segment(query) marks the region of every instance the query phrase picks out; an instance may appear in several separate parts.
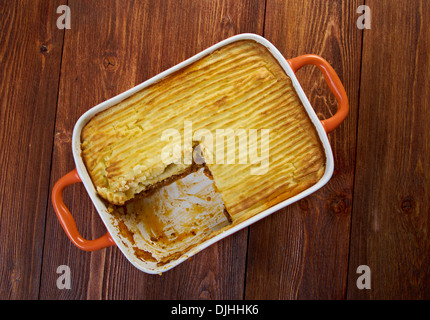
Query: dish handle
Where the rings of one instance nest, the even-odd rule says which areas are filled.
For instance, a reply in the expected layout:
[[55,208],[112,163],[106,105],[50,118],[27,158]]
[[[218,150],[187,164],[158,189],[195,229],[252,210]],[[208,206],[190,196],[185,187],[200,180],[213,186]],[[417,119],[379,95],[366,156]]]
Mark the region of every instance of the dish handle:
[[311,54],[306,54],[287,60],[294,73],[305,65],[314,65],[320,69],[330,89],[335,96],[338,103],[338,108],[336,113],[331,118],[323,120],[321,122],[326,132],[328,133],[334,130],[346,117],[349,111],[349,104],[347,95],[343,85],[335,71],[329,63],[323,58],[317,55]]
[[57,216],[65,232],[72,242],[79,248],[86,251],[94,251],[115,245],[115,243],[108,232],[103,236],[94,240],[87,240],[82,237],[78,231],[75,221],[73,217],[63,201],[63,191],[66,187],[75,183],[81,182],[81,180],[75,167],[75,169],[64,176],[57,181],[52,191],[52,203]]

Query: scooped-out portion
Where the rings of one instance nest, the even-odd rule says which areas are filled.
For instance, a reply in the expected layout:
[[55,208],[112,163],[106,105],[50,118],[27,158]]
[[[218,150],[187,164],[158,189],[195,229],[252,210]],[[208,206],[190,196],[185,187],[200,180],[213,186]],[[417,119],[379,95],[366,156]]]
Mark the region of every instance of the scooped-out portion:
[[195,171],[168,184],[155,188],[145,195],[129,201],[124,206],[111,206],[113,224],[117,227],[121,240],[134,256],[148,264],[160,267],[185,255],[190,255],[195,247],[214,236],[230,225],[229,218],[225,211],[225,207],[220,194],[216,189],[213,179],[205,172],[205,168],[201,167]]

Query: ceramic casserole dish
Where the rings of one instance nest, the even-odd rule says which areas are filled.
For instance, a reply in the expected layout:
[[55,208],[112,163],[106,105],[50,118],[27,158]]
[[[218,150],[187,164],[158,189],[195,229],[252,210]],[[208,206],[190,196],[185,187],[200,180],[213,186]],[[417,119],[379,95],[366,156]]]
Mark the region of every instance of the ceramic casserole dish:
[[[334,164],[332,151],[326,134],[335,129],[347,116],[349,108],[346,92],[339,78],[327,61],[316,55],[309,54],[286,60],[276,48],[266,38],[253,34],[240,34],[222,41],[133,88],[110,99],[94,107],[81,116],[73,129],[72,150],[76,168],[58,180],[52,191],[52,203],[60,223],[70,240],[79,248],[86,251],[93,251],[116,245],[135,267],[146,273],[157,274],[167,271],[214,243],[307,196],[324,186],[332,176]],[[215,192],[212,181],[200,172],[195,172],[172,184],[164,187],[141,202],[114,213],[105,200],[99,196],[83,160],[81,146],[81,136],[83,128],[96,115],[130,97],[143,89],[160,81],[225,46],[241,40],[254,41],[267,48],[288,76],[315,129],[325,154],[325,170],[320,179],[310,187],[293,196],[262,211],[239,223],[229,224],[222,212],[222,202]],[[63,201],[62,195],[64,188],[80,181],[85,187],[107,230],[106,235],[94,240],[87,240],[80,235],[73,217]],[[296,78],[295,72],[305,65],[314,65],[321,70],[329,87],[337,99],[339,109],[331,118],[320,121]],[[130,214],[130,210],[138,207],[140,211],[144,210],[146,215]],[[181,199],[186,201],[177,202],[178,191],[181,195]],[[154,215],[153,211],[159,211],[163,207],[162,214]],[[163,236],[155,236],[157,227]],[[144,226],[151,224],[151,231]],[[189,225],[195,225],[194,229],[188,229]],[[198,213],[194,210],[196,206],[200,208]],[[169,236],[176,239],[173,244]],[[170,230],[166,237],[166,229]],[[212,201],[200,200],[204,198]],[[159,222],[164,219],[164,224]],[[164,259],[162,264],[159,259]]]

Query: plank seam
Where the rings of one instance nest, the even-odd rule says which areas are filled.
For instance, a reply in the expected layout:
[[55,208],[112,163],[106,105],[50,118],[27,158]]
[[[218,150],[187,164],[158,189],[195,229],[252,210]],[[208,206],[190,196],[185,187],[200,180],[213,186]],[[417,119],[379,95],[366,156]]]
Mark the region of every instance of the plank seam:
[[[357,104],[356,128],[356,132],[355,136],[356,140],[355,146],[354,163],[353,180],[352,185],[351,212],[350,217],[349,240],[348,260],[347,265],[346,279],[346,283],[344,295],[344,300],[348,300],[349,276],[350,271],[351,253],[351,248],[352,240],[351,242],[352,234],[352,217],[354,210],[354,197],[356,176],[357,164],[356,160],[357,160],[358,139],[359,123],[360,96],[361,96],[362,73],[363,65],[363,58],[364,36],[364,28],[361,31],[362,38],[361,36],[360,68],[360,72],[358,89]],[[364,0],[362,5],[366,5],[366,1]]]
[[[60,59],[60,63],[58,76],[57,93],[54,120],[51,149],[51,159],[49,172],[48,183],[48,190],[50,190],[51,183],[52,169],[54,151],[55,141],[55,135],[57,116],[59,98],[61,78],[64,47],[65,39],[66,29],[63,29],[63,36],[61,50]],[[48,196],[46,200],[46,206],[44,226],[44,233],[42,246],[44,249],[46,235],[47,221],[48,217],[49,205],[50,194],[48,192]],[[42,274],[44,258],[44,250],[42,250],[42,254],[40,262],[41,268],[40,266],[39,284],[39,288],[38,292],[37,299],[40,300],[42,281]],[[66,4],[68,7],[69,1],[67,0]]]

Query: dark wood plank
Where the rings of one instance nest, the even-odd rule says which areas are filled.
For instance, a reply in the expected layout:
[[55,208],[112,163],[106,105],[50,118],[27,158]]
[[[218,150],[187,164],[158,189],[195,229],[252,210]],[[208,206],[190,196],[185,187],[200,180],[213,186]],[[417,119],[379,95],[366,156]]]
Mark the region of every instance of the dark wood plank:
[[[430,1],[377,1],[367,0],[366,4],[372,9],[372,29],[365,31],[363,43],[363,59],[360,96],[360,108],[358,128],[356,174],[352,223],[351,252],[348,282],[348,299],[430,299],[430,196],[430,108],[429,90],[430,86],[430,31],[428,23],[430,19]],[[356,283],[358,276],[356,272],[359,265],[368,265],[371,271],[371,290],[358,290]]]
[[34,299],[38,298],[46,212],[51,158],[62,45],[64,32],[56,27],[56,9],[60,1],[27,1],[0,1],[0,121],[1,125],[0,136],[1,151],[0,156],[0,258],[0,299]]
[[[72,29],[66,31],[55,136],[51,185],[74,167],[71,150],[71,136],[74,125],[80,115],[93,106],[113,96],[178,63],[205,48],[231,35],[244,32],[262,33],[264,16],[264,2],[256,0],[238,1],[234,0],[216,1],[112,1],[94,2],[69,0],[72,16]],[[162,276],[147,275],[134,268],[116,247],[92,253],[83,252],[73,246],[66,237],[57,220],[54,211],[49,207],[46,234],[41,289],[41,299],[103,299],[107,298],[124,299],[235,299],[243,297],[243,291],[247,241],[247,229],[216,244]],[[76,185],[65,191],[65,200],[71,211],[83,236],[89,238],[101,236],[105,230],[82,185]],[[58,276],[55,272],[56,267],[63,264],[69,265],[72,273],[72,290],[58,290],[55,284]]]
[[[361,39],[362,33],[356,26],[356,9],[363,1],[314,1],[310,2],[267,0],[264,36],[276,46],[287,59],[301,54],[312,53],[320,55],[326,59],[337,72],[345,87],[350,101],[350,114],[344,123],[329,135],[335,159],[335,171],[331,180],[325,187],[300,202],[278,212],[251,227],[248,252],[246,287],[246,299],[345,299],[347,278],[350,224],[354,173],[355,141],[360,71]],[[337,106],[336,101],[328,88],[320,71],[314,67],[306,67],[297,74],[300,82],[321,119],[327,118],[335,112]]]

